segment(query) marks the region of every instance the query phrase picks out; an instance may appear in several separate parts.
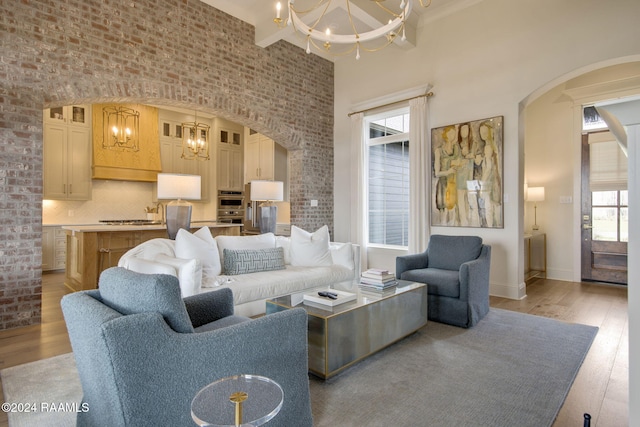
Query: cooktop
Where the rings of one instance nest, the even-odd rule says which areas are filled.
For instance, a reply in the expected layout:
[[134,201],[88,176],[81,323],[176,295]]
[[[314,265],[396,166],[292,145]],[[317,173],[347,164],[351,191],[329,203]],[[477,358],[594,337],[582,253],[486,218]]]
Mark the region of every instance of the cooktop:
[[107,225],[152,225],[161,224],[162,222],[157,220],[137,219],[110,219],[108,220],[99,220],[99,223]]

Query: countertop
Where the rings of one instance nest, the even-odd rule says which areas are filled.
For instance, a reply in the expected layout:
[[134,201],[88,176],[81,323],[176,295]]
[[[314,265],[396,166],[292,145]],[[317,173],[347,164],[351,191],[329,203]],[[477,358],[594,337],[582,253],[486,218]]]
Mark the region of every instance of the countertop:
[[[73,232],[101,232],[124,231],[134,231],[157,230],[166,230],[166,225],[162,224],[140,225],[117,225],[95,224],[86,224],[84,225],[65,225],[61,227],[62,229],[69,230]],[[243,225],[241,224],[219,223],[215,221],[205,221],[201,222],[195,221],[191,221],[191,228],[194,229],[206,226],[212,228],[219,228],[240,227]]]

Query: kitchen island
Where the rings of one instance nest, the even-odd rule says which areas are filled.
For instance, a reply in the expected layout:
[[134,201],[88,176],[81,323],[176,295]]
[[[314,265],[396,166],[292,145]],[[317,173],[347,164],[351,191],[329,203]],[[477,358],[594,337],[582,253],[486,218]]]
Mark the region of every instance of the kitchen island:
[[[71,225],[63,226],[66,236],[66,263],[65,286],[74,291],[93,289],[97,288],[99,275],[102,271],[110,267],[117,266],[120,257],[127,251],[141,243],[154,238],[167,238],[166,226],[162,224],[138,225],[113,225],[98,224],[94,225]],[[240,236],[241,225],[215,222],[191,222],[191,232],[205,226],[209,227],[213,236],[224,235]]]

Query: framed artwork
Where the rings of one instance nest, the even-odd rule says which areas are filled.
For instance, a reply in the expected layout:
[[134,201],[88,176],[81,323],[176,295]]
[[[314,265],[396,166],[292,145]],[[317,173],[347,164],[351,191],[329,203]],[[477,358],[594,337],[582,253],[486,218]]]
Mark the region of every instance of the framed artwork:
[[440,127],[431,129],[432,181],[432,200],[431,225],[437,226],[497,228],[503,228],[503,115],[490,118]]

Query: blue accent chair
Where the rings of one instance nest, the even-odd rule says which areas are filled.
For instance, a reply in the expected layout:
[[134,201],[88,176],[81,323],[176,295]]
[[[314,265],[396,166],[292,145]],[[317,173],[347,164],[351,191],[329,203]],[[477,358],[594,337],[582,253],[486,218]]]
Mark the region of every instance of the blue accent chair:
[[190,411],[191,401],[201,388],[221,378],[242,374],[261,375],[272,379],[280,384],[284,392],[284,403],[279,413],[266,425],[271,426],[312,426],[308,371],[307,334],[307,315],[303,309],[294,309],[253,320],[234,314],[232,289],[226,288],[181,299],[178,278],[168,275],[138,273],[114,266],[100,275],[99,289],[66,295],[61,302],[83,390],[83,401],[88,404],[89,411],[77,413],[77,426],[194,426]]
[[396,257],[396,278],[427,284],[428,300],[428,316],[430,320],[462,327],[472,327],[489,312],[489,285],[491,246],[482,244],[482,238],[475,236],[457,236],[431,235],[427,250],[423,253]]

